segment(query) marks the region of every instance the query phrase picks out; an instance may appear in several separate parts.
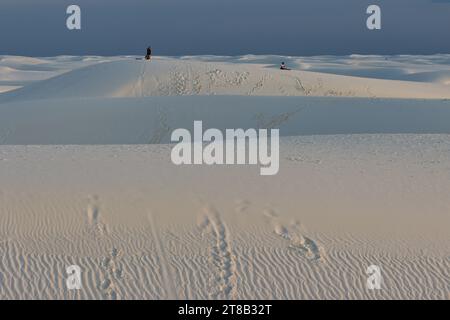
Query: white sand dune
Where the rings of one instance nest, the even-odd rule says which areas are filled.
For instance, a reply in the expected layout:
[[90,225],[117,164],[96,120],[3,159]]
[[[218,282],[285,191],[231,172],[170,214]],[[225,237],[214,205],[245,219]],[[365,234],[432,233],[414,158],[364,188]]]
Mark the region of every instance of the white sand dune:
[[21,88],[21,86],[7,85],[1,85],[0,88],[0,93],[2,93],[15,90]]
[[[73,57],[35,58],[0,56],[0,86],[11,86],[14,80],[20,88],[0,94],[0,299],[449,299],[450,286],[450,89],[445,79],[450,68],[449,55],[382,57],[378,56],[320,57],[305,58],[270,56],[157,58],[149,63],[132,57]],[[170,160],[170,133],[177,128],[192,128],[194,120],[203,120],[205,128],[280,128],[280,172],[277,176],[261,177],[257,166],[174,166]],[[383,277],[382,289],[373,291],[366,289],[366,269],[371,265],[380,265]],[[82,290],[70,291],[66,285],[66,266],[78,264],[82,271]],[[283,59],[296,70],[281,72],[276,66]]]
[[96,64],[69,72],[25,87],[0,97],[0,102],[6,102],[41,99],[92,98],[191,95],[230,95],[271,96],[334,96],[357,97],[442,99],[450,97],[450,91],[448,86],[441,84],[361,78],[297,70],[283,71],[266,65],[249,63],[232,64],[225,62],[209,62],[173,59],[155,59],[151,63],[133,58],[125,58],[120,60]]
[[293,57],[267,56],[255,56],[251,55],[232,57],[202,56],[182,57],[183,60],[218,62],[224,61],[236,64],[262,64],[273,68],[277,68],[282,60],[295,70],[299,70],[340,75],[377,79],[428,82],[439,83],[449,85],[448,81],[450,76],[450,54],[438,54],[440,55],[422,56],[412,56],[408,55],[390,56],[365,55],[333,56]]
[[[0,93],[15,90],[31,84],[38,81],[49,79],[61,74],[104,61],[113,61],[114,58],[107,59],[100,57],[82,57],[64,56],[48,58],[36,58],[13,56],[0,56]],[[119,57],[115,59],[120,59]]]

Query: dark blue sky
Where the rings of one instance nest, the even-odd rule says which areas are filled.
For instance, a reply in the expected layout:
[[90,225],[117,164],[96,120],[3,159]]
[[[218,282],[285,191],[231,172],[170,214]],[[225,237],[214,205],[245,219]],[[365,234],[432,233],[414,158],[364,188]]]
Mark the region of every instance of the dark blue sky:
[[[355,53],[368,54],[417,54],[450,53],[450,0],[240,0],[0,0],[0,54],[13,54],[35,56],[96,54],[101,55],[142,54],[147,45],[152,45],[157,55],[185,55],[208,54],[225,55],[258,54],[311,55],[325,54],[338,55]],[[82,31],[67,31],[65,24],[67,16],[65,12],[68,4],[78,4],[82,9]],[[366,9],[369,4],[379,4],[382,9],[382,31],[370,31],[366,29]]]

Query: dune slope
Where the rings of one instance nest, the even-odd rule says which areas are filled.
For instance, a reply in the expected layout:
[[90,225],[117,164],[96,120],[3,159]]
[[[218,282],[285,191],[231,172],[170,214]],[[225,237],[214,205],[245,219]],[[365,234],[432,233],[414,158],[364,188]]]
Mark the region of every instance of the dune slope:
[[122,59],[122,60],[100,63],[77,69],[49,79],[39,82],[0,96],[0,102],[8,102],[39,99],[94,98],[162,96],[187,95],[239,95],[262,96],[320,96],[386,98],[408,98],[437,99],[450,98],[449,86],[434,83],[363,78],[348,76],[297,70],[283,71],[261,64],[234,64],[223,62],[207,62],[173,59],[157,59],[150,61],[131,59]]

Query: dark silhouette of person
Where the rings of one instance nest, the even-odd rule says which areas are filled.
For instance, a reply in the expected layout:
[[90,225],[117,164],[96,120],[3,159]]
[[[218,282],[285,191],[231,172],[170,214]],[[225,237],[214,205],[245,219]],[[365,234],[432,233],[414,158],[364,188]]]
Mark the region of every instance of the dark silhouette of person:
[[146,58],[145,56],[146,60],[150,60],[152,55],[152,51],[151,47],[148,47],[147,49]]
[[287,68],[284,61],[283,63],[282,61],[280,68],[282,70],[291,70]]

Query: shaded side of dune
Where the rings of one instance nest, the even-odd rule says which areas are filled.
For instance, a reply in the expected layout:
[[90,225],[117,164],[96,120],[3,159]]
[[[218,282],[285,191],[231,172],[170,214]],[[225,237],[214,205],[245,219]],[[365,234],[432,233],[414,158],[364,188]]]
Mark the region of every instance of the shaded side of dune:
[[110,99],[58,100],[4,104],[0,105],[0,143],[13,145],[32,144],[41,145],[64,144],[131,144],[164,143],[170,142],[170,134],[174,129],[185,128],[192,131],[194,120],[202,120],[204,128],[217,128],[223,130],[227,128],[279,128],[281,136],[348,134],[406,133],[425,134],[450,134],[450,101],[342,98],[280,97],[193,96],[188,97],[161,97]]

